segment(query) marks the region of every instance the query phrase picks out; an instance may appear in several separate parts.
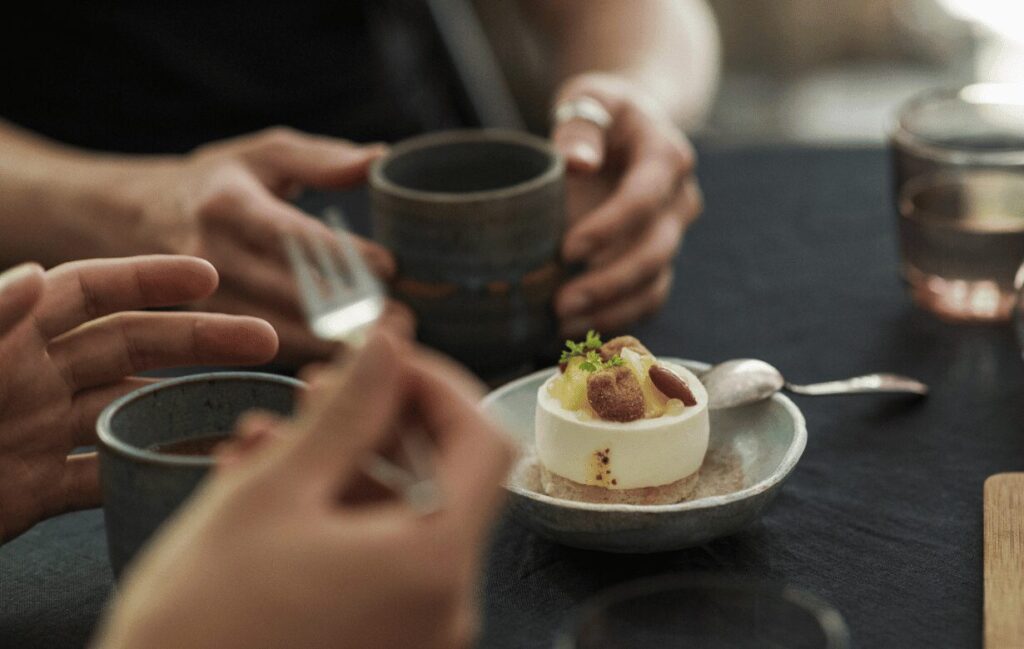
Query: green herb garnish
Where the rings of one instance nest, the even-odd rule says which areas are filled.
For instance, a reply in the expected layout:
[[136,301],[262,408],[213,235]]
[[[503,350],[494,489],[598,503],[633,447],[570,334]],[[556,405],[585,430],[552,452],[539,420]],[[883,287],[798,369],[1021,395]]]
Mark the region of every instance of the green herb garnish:
[[590,372],[601,371],[599,370],[623,365],[623,359],[618,355],[613,356],[606,361],[602,359],[598,353],[590,350],[586,355],[585,360],[579,367],[584,370]]
[[586,357],[591,350],[596,350],[600,348],[602,344],[600,336],[595,330],[589,330],[586,335],[585,340],[578,342],[570,340],[565,341],[567,349],[562,351],[559,363],[565,363],[575,356],[582,356]]
[[607,360],[603,360],[597,350],[603,345],[600,336],[595,330],[590,330],[583,341],[577,342],[570,340],[566,340],[566,349],[561,352],[560,363],[568,363],[573,357],[583,357],[583,362],[579,364],[580,369],[589,372],[594,372],[608,368],[623,365],[623,360],[618,354]]

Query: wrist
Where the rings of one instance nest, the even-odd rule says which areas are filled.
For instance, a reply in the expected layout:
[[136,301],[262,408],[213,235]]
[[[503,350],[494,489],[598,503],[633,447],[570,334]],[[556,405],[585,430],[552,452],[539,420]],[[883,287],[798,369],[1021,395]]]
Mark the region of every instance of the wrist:
[[3,255],[6,263],[34,260],[48,266],[79,258],[123,255],[124,234],[130,231],[137,214],[131,205],[117,196],[117,163],[98,156],[53,150],[34,152],[21,158],[21,164],[12,169],[3,183],[7,200],[0,215],[10,238]]

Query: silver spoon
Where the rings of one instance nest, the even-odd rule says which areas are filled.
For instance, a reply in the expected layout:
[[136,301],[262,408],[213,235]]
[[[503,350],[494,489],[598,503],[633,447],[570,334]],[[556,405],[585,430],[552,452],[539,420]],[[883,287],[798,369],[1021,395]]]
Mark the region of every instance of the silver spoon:
[[870,374],[847,379],[807,385],[799,385],[786,382],[779,370],[766,362],[754,359],[735,359],[716,364],[699,377],[709,393],[709,409],[715,410],[734,407],[764,400],[784,388],[792,392],[805,395],[826,395],[882,392],[905,393],[923,395],[928,394],[928,386],[914,379],[900,375],[884,373]]

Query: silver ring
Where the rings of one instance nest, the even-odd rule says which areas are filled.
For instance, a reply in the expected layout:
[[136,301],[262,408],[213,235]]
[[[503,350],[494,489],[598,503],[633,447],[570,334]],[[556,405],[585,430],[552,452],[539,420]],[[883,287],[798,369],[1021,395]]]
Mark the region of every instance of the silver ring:
[[557,105],[553,113],[553,118],[555,125],[563,124],[574,119],[580,119],[590,122],[602,130],[606,129],[611,125],[613,118],[607,109],[597,100],[588,96],[582,96],[575,99],[563,102]]

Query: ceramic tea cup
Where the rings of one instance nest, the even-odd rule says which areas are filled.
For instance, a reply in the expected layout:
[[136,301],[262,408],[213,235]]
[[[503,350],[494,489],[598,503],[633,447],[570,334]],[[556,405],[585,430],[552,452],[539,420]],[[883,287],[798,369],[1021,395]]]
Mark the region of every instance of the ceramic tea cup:
[[257,408],[285,415],[292,412],[296,390],[303,386],[302,382],[282,376],[249,372],[214,372],[166,380],[141,388],[111,403],[100,415],[97,424],[105,522],[110,560],[115,574],[119,576],[125,566],[165,520],[183,503],[214,465],[211,455],[177,455],[155,450],[172,442],[221,434],[230,434],[238,417],[245,412]]
[[428,134],[399,143],[370,170],[374,238],[395,253],[399,273],[392,292],[416,312],[421,340],[455,357],[486,378],[506,377],[526,369],[557,336],[551,300],[563,274],[557,255],[565,225],[564,162],[547,141],[525,133],[501,130],[465,130]]

